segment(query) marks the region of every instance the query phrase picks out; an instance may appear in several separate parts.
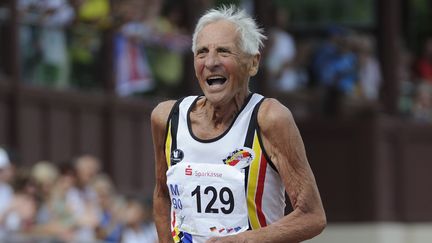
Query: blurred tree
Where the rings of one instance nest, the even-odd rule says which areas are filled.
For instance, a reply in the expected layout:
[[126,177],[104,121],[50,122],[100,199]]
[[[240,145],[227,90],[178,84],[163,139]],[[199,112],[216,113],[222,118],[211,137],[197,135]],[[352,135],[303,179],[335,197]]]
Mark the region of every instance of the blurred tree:
[[287,0],[275,0],[275,2],[281,6],[287,7],[292,12],[292,22],[296,25],[316,25],[323,26],[333,23],[348,25],[371,25],[375,22],[374,17],[374,0],[334,0],[330,1],[312,0],[305,1]]
[[425,38],[432,35],[432,25],[424,23],[429,23],[432,19],[432,2],[429,0],[406,0],[408,7],[404,10],[409,12],[406,15],[406,23],[405,37],[409,48],[417,53],[421,51],[421,47],[423,42]]

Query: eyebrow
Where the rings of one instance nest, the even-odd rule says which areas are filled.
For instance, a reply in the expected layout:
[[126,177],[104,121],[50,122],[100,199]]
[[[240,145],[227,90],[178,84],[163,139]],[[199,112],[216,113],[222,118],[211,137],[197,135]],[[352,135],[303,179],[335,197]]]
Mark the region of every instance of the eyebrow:
[[208,48],[206,47],[201,47],[196,49],[196,53],[199,53],[203,51],[208,51]]
[[[216,46],[216,51],[220,52],[221,51],[231,51],[232,49],[232,47],[228,46],[218,46],[217,48]],[[208,47],[202,46],[204,47],[200,47],[196,49],[196,53],[201,53],[203,51],[208,51],[209,49]]]
[[219,51],[231,51],[231,48],[230,47],[222,46],[221,47],[217,47],[216,50]]

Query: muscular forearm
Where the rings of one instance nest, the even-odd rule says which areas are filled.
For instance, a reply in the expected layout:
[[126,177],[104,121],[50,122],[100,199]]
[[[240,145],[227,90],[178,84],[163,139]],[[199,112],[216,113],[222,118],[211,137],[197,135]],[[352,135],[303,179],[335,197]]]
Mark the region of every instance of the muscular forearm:
[[278,221],[266,227],[259,229],[245,232],[243,236],[246,240],[245,242],[252,243],[258,242],[263,243],[297,243],[311,238],[319,234],[324,228],[326,224],[326,220],[323,213],[311,213],[305,214],[296,209],[295,211]]
[[161,243],[171,243],[173,242],[170,230],[170,203],[169,198],[164,195],[156,188],[155,188],[153,201],[154,205],[153,209],[154,219],[156,225],[159,241]]

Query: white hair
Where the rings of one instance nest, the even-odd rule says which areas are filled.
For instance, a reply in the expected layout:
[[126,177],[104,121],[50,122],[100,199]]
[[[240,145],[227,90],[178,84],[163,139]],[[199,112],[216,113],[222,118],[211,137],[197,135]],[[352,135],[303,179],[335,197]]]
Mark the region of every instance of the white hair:
[[193,34],[192,45],[192,50],[195,54],[196,49],[196,45],[197,37],[198,33],[207,25],[221,20],[225,20],[230,22],[234,24],[240,36],[240,48],[246,53],[254,55],[259,53],[259,49],[264,46],[263,41],[268,38],[263,34],[263,29],[259,28],[256,23],[254,19],[247,14],[244,10],[237,9],[234,5],[224,6],[214,9],[208,11],[199,19]]

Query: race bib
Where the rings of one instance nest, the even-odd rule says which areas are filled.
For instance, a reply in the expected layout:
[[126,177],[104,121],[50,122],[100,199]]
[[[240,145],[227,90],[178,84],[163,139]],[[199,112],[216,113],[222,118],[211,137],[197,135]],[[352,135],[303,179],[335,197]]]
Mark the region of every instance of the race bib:
[[223,164],[206,164],[188,163],[182,162],[170,167],[167,173],[167,184],[170,194],[172,209],[172,226],[180,231],[193,235],[205,237],[231,235],[248,230],[248,218],[246,201],[244,183],[244,173],[241,171],[231,166]]

